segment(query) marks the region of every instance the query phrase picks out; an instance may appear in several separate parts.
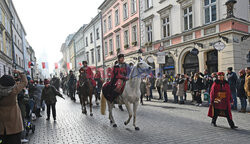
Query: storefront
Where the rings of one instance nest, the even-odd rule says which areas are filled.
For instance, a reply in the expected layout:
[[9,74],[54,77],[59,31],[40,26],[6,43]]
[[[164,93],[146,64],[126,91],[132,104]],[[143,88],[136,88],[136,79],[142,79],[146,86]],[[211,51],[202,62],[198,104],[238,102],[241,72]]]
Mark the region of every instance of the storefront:
[[194,73],[199,72],[199,63],[198,56],[195,54],[190,53],[192,52],[188,52],[185,57],[184,60],[183,69],[184,67],[184,73],[190,75],[192,74],[190,73]]
[[207,69],[210,74],[214,72],[218,72],[218,52],[217,50],[214,50],[207,52],[207,62],[206,60]]

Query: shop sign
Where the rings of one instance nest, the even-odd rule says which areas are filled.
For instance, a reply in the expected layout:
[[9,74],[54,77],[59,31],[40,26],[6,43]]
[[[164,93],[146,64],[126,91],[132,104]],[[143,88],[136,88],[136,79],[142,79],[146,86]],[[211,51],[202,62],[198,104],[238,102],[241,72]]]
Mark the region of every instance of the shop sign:
[[164,52],[158,52],[157,55],[157,63],[160,64],[165,64],[165,59],[166,53]]

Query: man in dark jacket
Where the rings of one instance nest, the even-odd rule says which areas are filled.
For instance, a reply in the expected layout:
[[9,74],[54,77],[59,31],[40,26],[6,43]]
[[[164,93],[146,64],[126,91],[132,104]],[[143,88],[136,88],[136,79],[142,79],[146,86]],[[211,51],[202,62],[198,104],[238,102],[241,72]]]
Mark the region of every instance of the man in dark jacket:
[[245,70],[243,69],[239,71],[239,79],[237,81],[237,86],[236,84],[237,88],[237,96],[239,97],[241,104],[241,110],[239,112],[245,113],[246,111],[247,104],[247,100],[246,100],[247,98],[246,93],[244,89],[245,81]]
[[44,88],[42,92],[41,102],[41,106],[44,99],[45,102],[47,107],[47,119],[45,120],[50,120],[50,109],[52,106],[52,112],[54,120],[56,120],[56,110],[55,106],[57,101],[56,96],[57,95],[64,99],[64,97],[57,91],[55,87],[50,85],[49,82],[49,80],[45,79],[44,82],[45,87]]
[[60,79],[54,75],[52,79],[51,80],[51,85],[53,85],[59,92],[60,83]]
[[72,101],[73,99],[75,102],[75,95],[76,87],[76,83],[77,83],[75,75],[74,75],[72,70],[70,70],[70,73],[68,77],[68,82],[67,83],[68,87],[69,95]]
[[234,69],[231,67],[230,66],[227,70],[228,74],[227,72],[227,77],[231,92],[233,99],[234,100],[232,109],[235,110],[237,110],[237,96],[236,89],[237,77],[236,73],[232,71]]

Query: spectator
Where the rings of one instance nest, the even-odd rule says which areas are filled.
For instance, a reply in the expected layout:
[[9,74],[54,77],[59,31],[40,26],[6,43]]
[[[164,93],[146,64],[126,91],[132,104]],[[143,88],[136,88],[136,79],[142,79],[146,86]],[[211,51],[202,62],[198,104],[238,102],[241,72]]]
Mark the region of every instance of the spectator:
[[145,78],[142,78],[141,81],[140,88],[141,94],[140,101],[143,106],[143,97],[145,96],[146,92],[146,85]]
[[250,67],[247,67],[246,69],[246,73],[245,84],[244,89],[245,87],[245,91],[247,95],[249,103],[250,103]]
[[163,84],[163,88],[164,98],[164,102],[168,102],[167,90],[168,88],[168,79],[166,74],[163,75],[163,81],[162,79],[163,83],[162,81]]
[[15,83],[15,81],[13,77],[8,75],[5,75],[0,78],[0,139],[2,139],[2,143],[5,144],[21,144],[21,133],[24,129],[23,127],[23,123],[21,114],[20,109],[17,103],[17,96],[23,89],[28,84],[27,79],[24,73],[20,73],[19,71],[14,71],[14,75],[19,75],[21,79],[19,83]]
[[173,88],[172,92],[174,99],[174,103],[178,103],[178,97],[176,96],[177,90],[177,84],[174,80],[173,84]]
[[211,89],[210,98],[211,96],[211,104],[209,108],[208,116],[212,118],[212,120],[211,124],[217,128],[216,121],[219,115],[220,116],[226,116],[229,124],[232,129],[234,129],[238,128],[234,123],[232,119],[231,107],[230,102],[234,102],[233,101],[230,89],[228,82],[224,79],[224,73],[222,72],[218,72],[218,80],[215,81]]
[[186,102],[187,98],[187,92],[189,88],[189,78],[187,74],[184,74],[185,79],[184,84],[184,99]]
[[202,106],[201,93],[202,88],[203,86],[202,79],[200,77],[199,73],[195,73],[194,77],[191,83],[192,83],[191,86],[192,84],[191,88],[192,94],[194,98],[192,99],[196,100],[197,104],[195,105],[200,106]]
[[236,86],[237,88],[237,96],[239,97],[241,104],[241,110],[239,112],[245,113],[246,111],[247,103],[246,99],[247,99],[246,93],[244,89],[245,81],[245,70],[243,69],[239,71],[239,80],[238,78]]
[[150,81],[150,77],[149,75],[146,79],[146,93],[147,101],[151,101],[150,93],[151,85]]
[[57,101],[56,96],[57,95],[64,99],[64,97],[57,91],[55,87],[50,85],[49,82],[49,80],[45,79],[44,82],[45,87],[44,88],[42,91],[41,104],[42,106],[42,101],[44,100],[46,104],[47,108],[47,119],[45,120],[50,120],[50,109],[52,106],[52,112],[54,120],[56,120],[56,108],[55,106]]
[[154,96],[153,95],[154,83],[155,83],[154,79],[155,79],[152,73],[149,78],[150,86],[150,99],[153,99]]
[[59,91],[60,85],[60,79],[54,75],[52,79],[51,80],[51,85],[55,87],[57,90],[58,91]]
[[157,75],[156,83],[155,81],[155,86],[157,89],[159,95],[159,99],[157,100],[161,100],[162,98],[162,92],[161,94],[162,88],[162,80],[161,75],[159,72]]
[[185,79],[184,75],[181,75],[181,76],[177,83],[177,96],[180,97],[180,101],[179,102],[180,104],[184,104],[184,98],[183,100],[184,92],[184,84],[185,80],[184,77]]
[[44,88],[43,81],[38,82],[40,83],[37,82],[36,86],[35,84],[34,98],[36,106],[36,110],[35,111],[36,117],[42,117],[40,113],[41,109],[40,102],[41,104],[41,96],[43,88]]
[[236,89],[237,77],[236,73],[232,71],[234,69],[231,67],[229,67],[227,71],[228,72],[227,74],[227,78],[230,88],[232,96],[234,101],[232,109],[235,110],[237,110],[237,96]]

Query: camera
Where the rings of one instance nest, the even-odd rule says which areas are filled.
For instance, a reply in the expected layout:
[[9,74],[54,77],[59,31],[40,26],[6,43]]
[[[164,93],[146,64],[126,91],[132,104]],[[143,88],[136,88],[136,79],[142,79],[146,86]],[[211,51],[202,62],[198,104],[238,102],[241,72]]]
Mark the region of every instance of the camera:
[[19,75],[16,73],[14,73],[14,78],[18,78]]

